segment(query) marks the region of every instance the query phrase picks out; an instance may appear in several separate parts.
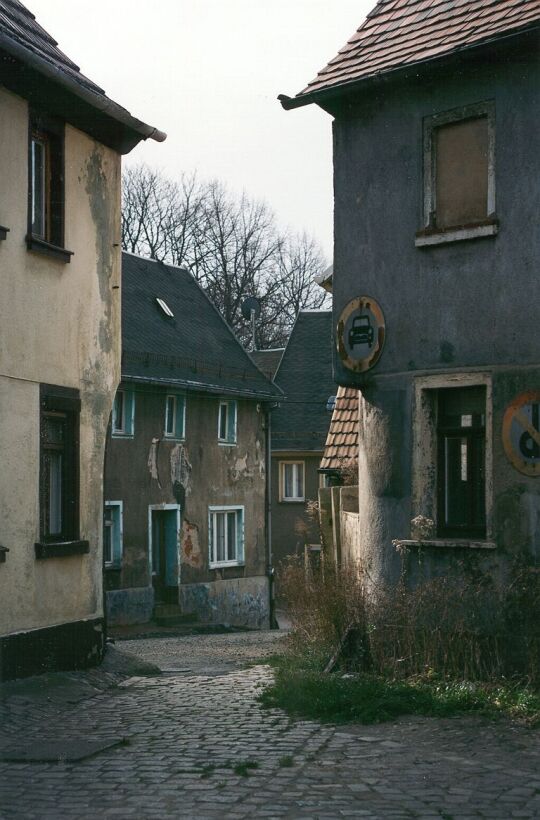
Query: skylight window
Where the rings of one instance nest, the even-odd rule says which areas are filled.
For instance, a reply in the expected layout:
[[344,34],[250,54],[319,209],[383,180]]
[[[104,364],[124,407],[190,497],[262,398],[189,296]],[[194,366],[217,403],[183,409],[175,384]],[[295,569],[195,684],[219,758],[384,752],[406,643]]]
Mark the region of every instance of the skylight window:
[[170,318],[174,318],[174,314],[170,308],[164,300],[156,296],[156,300],[159,306],[162,310],[165,315]]

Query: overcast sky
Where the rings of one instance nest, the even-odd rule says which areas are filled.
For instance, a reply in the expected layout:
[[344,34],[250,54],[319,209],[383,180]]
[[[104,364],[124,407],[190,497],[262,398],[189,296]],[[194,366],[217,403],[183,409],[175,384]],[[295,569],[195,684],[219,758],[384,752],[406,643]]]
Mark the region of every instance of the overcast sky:
[[144,161],[172,176],[197,169],[202,177],[218,178],[233,189],[267,201],[282,224],[296,231],[306,230],[320,242],[330,262],[332,253],[331,117],[315,105],[285,113],[276,99],[279,93],[294,95],[332,58],[361,23],[376,0],[154,0],[93,0],[85,3],[72,0],[24,0],[37,19],[87,75],[105,89],[108,95],[145,121],[167,132],[168,138],[164,145],[149,141],[136,148],[124,161],[128,164]]

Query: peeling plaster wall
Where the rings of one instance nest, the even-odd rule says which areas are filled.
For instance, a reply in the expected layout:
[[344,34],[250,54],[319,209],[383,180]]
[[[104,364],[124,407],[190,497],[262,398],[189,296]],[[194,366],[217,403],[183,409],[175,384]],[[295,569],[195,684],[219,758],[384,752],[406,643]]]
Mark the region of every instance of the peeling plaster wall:
[[[3,297],[0,304],[0,446],[3,468],[0,474],[0,544],[10,549],[5,563],[0,566],[0,635],[102,616],[102,473],[107,426],[119,372],[120,348],[120,292],[112,288],[120,282],[120,249],[113,246],[120,238],[120,156],[72,127],[65,127],[65,247],[74,252],[69,265],[27,250],[24,240],[27,232],[28,108],[26,101],[0,88],[0,175],[3,193],[0,202],[0,223],[11,230],[0,244],[0,264]],[[90,554],[37,561],[33,545],[39,538],[39,383],[47,383],[79,389],[82,403],[80,422],[80,537],[90,542]]]
[[272,550],[275,567],[288,556],[298,555],[303,556],[305,544],[318,544],[320,540],[318,525],[306,512],[306,502],[285,502],[280,500],[279,491],[279,461],[303,461],[305,465],[305,496],[307,500],[318,500],[319,478],[318,470],[322,456],[322,452],[309,454],[291,452],[272,455],[272,474],[271,478],[272,492]]
[[[238,440],[235,446],[220,446],[217,441],[218,395],[186,393],[186,441],[171,441],[163,437],[166,389],[126,384],[125,389],[135,388],[135,435],[131,439],[109,438],[105,473],[106,499],[124,501],[124,533],[122,569],[105,571],[107,588],[119,590],[151,585],[148,538],[148,505],[172,503],[181,505],[181,525],[179,560],[180,585],[212,584],[217,581],[233,581],[265,575],[266,569],[264,502],[265,479],[263,413],[257,413],[255,401],[238,400]],[[208,509],[210,505],[244,505],[245,549],[245,566],[210,570],[208,559]]]
[[[537,286],[540,240],[537,224],[540,201],[536,170],[540,148],[537,49],[531,54],[518,42],[499,58],[464,65],[448,76],[433,67],[429,78],[399,85],[396,81],[342,106],[334,125],[335,243],[333,298],[335,323],[350,298],[366,294],[376,299],[383,309],[386,325],[386,344],[376,368],[362,376],[349,374],[335,357],[336,381],[362,389],[359,462],[359,511],[361,536],[373,578],[396,579],[401,565],[391,540],[416,538],[409,522],[418,514],[433,518],[435,478],[433,444],[413,434],[419,411],[415,403],[417,380],[432,375],[488,378],[492,387],[490,450],[492,463],[487,462],[488,536],[497,545],[494,551],[435,548],[411,551],[410,562],[427,573],[445,571],[451,562],[473,553],[483,566],[502,571],[520,553],[536,564],[540,559],[540,479],[524,476],[511,465],[503,450],[501,435],[504,410],[519,393],[540,387],[540,292]],[[497,237],[416,249],[415,234],[423,225],[423,170],[422,129],[424,117],[490,99],[495,104],[496,210],[501,225]]]

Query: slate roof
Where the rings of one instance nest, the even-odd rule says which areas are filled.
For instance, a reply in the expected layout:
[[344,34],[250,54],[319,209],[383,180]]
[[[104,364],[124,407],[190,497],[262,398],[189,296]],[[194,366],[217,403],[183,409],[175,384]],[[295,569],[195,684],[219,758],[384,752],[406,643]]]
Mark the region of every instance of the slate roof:
[[285,108],[306,104],[321,92],[334,89],[396,69],[447,55],[467,47],[479,45],[520,30],[537,26],[540,19],[540,0],[380,0],[360,27],[336,56],[295,98],[280,97]]
[[[188,271],[127,253],[122,254],[122,337],[123,343],[122,380],[182,387],[184,389],[235,395],[240,397],[274,400],[282,397],[281,391],[267,379],[253,363],[213,304]],[[157,298],[162,299],[174,314],[173,318],[167,317],[157,302]]]
[[332,372],[332,311],[301,311],[298,315],[273,382],[282,389],[286,398],[272,414],[272,450],[323,451],[331,415],[325,408],[329,396],[337,394]]
[[250,351],[250,356],[255,363],[269,379],[273,380],[274,378],[283,354],[285,348],[277,348],[275,349],[268,349],[264,350]]
[[[126,152],[141,139],[152,138],[162,142],[166,135],[132,116],[127,110],[108,98],[105,91],[84,75],[72,60],[58,48],[58,43],[36,20],[34,15],[19,0],[0,0],[0,54],[2,70],[0,80],[9,88],[15,80],[16,86],[12,89],[17,93],[22,93],[21,88],[26,82],[32,97],[38,97],[41,104],[51,105],[51,91],[36,88],[33,72],[58,89],[60,94],[69,95],[72,101],[71,105],[62,99],[65,118],[77,126],[92,133],[88,125],[92,118],[83,106],[93,108],[95,122],[94,129],[100,129],[100,121],[108,119],[116,124],[116,130],[111,133],[111,127],[101,126],[107,137],[103,141],[116,147],[123,140],[121,151]],[[13,64],[25,66],[25,72],[13,72]],[[78,101],[73,105],[73,97]]]
[[335,406],[333,411],[320,468],[331,470],[339,470],[346,464],[357,463],[358,457],[359,393],[357,389],[340,386],[337,393]]

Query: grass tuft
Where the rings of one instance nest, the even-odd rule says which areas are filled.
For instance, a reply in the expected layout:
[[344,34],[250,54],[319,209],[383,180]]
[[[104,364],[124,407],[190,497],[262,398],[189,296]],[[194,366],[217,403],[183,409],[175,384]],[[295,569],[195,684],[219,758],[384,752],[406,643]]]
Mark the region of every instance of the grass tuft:
[[503,684],[487,684],[439,680],[435,677],[394,680],[367,674],[344,677],[299,668],[298,661],[290,667],[285,659],[281,666],[276,667],[275,681],[258,697],[263,706],[269,708],[282,708],[291,716],[336,723],[356,722],[369,724],[390,721],[405,715],[414,714],[435,717],[448,717],[468,712],[472,712],[490,717],[505,715],[520,720],[530,726],[540,726],[540,695],[526,688]]
[[249,771],[254,770],[259,768],[259,764],[256,760],[247,760],[238,762],[233,769],[234,773],[240,776],[247,777],[249,776]]

